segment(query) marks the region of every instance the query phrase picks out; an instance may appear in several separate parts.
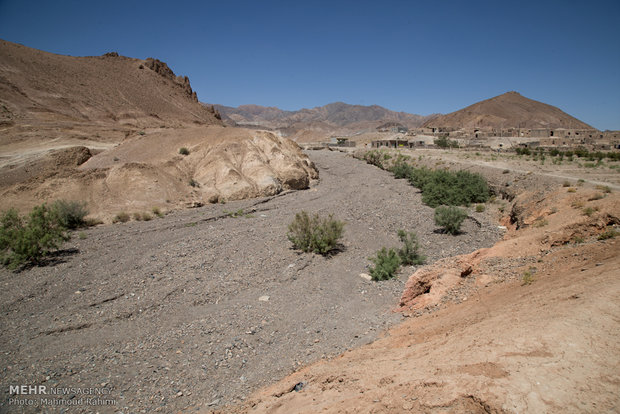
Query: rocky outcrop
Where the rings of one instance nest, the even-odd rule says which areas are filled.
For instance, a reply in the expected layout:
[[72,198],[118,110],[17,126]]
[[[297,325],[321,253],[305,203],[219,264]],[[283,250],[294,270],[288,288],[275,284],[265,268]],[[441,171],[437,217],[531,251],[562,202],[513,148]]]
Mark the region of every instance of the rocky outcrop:
[[171,80],[181,87],[190,98],[196,102],[198,102],[197,94],[192,90],[188,76],[176,76],[166,63],[154,58],[147,58],[145,61],[144,66],[152,70],[161,76],[170,80]]
[[470,254],[453,257],[440,260],[431,265],[423,267],[418,270],[408,279],[399,303],[399,310],[404,311],[418,310],[438,303],[449,290],[460,284],[463,279],[471,275],[475,267],[485,255],[485,252],[489,249],[481,249]]

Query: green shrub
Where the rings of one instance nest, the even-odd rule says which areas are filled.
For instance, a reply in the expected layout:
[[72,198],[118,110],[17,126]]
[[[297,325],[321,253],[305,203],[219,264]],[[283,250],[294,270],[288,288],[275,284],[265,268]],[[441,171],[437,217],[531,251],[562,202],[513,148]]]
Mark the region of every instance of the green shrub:
[[55,217],[61,226],[67,229],[75,229],[81,227],[85,227],[87,224],[85,218],[88,214],[88,210],[85,202],[61,200],[56,200],[50,207],[50,211]]
[[189,149],[185,147],[181,147],[179,150],[179,154],[184,155],[185,155],[185,156],[190,154],[190,153]]
[[406,265],[419,265],[424,263],[426,257],[419,252],[420,246],[419,242],[415,233],[413,232],[406,232],[403,230],[398,230],[398,236],[403,245],[397,252],[400,259],[401,264]]
[[117,223],[119,222],[124,223],[129,221],[130,219],[130,217],[128,213],[124,212],[120,212],[116,214],[116,215],[113,219],[113,223]]
[[479,213],[484,212],[485,210],[485,205],[483,204],[480,204],[476,205],[475,211]]
[[612,228],[608,229],[602,233],[597,237],[597,240],[601,241],[609,239],[614,238],[620,234],[620,232],[619,232]]
[[458,148],[459,146],[457,141],[449,140],[447,135],[438,138],[434,140],[434,144],[440,148]]
[[443,227],[446,231],[453,235],[455,235],[459,233],[462,223],[467,216],[467,212],[465,210],[452,206],[440,206],[435,209],[435,213],[434,218],[436,224]]
[[405,162],[400,161],[396,163],[390,168],[390,170],[394,175],[394,177],[398,179],[407,178],[412,174],[413,170],[414,170],[412,166],[411,166]]
[[376,281],[387,280],[393,278],[401,263],[401,260],[397,252],[391,248],[388,250],[384,247],[379,251],[377,252],[376,257],[369,259],[376,265],[370,268],[369,272],[372,279]]
[[587,207],[583,209],[583,214],[589,217],[590,217],[599,209],[596,207]]
[[164,215],[161,211],[159,207],[153,207],[151,211],[152,211],[153,214],[160,218],[162,218]]
[[410,181],[422,191],[422,201],[427,205],[431,207],[436,207],[442,205],[448,205],[452,206],[461,205],[467,206],[471,203],[484,203],[488,201],[490,195],[488,185],[481,175],[462,170],[455,172],[443,170],[432,171],[427,169],[422,169],[413,175]]
[[534,272],[537,270],[531,266],[530,269],[526,270],[523,274],[522,281],[522,286],[524,286],[529,285],[533,283],[535,279],[534,276]]
[[333,219],[333,214],[326,218],[322,218],[316,213],[312,218],[304,211],[297,213],[293,222],[288,227],[287,237],[293,244],[294,248],[299,249],[305,252],[312,252],[324,255],[335,249],[343,233],[344,223]]
[[371,151],[366,152],[363,157],[364,160],[369,164],[374,165],[382,169],[384,168],[382,157],[382,155],[379,151],[375,150],[371,150]]
[[27,219],[21,218],[15,209],[11,209],[5,212],[0,218],[0,258],[3,264],[11,269],[15,269],[27,263],[39,263],[41,259],[53,250],[58,249],[63,241],[69,238],[54,211],[43,204],[33,208]]

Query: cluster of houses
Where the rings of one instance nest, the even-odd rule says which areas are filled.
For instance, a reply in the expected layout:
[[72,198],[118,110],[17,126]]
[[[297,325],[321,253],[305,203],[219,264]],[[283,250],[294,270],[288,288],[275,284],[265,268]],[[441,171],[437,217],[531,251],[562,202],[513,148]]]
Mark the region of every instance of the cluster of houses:
[[[383,133],[390,133],[389,137],[374,140],[369,144],[373,148],[433,148],[437,146],[435,142],[438,138],[445,138],[463,148],[490,149],[529,148],[568,149],[581,147],[590,150],[620,150],[620,131],[601,131],[593,129],[543,128],[504,128],[500,129],[486,128],[422,128],[408,129],[401,125],[392,125],[387,128],[378,129],[379,135]],[[332,147],[356,147],[356,142],[347,137],[332,137],[331,141],[325,145]]]

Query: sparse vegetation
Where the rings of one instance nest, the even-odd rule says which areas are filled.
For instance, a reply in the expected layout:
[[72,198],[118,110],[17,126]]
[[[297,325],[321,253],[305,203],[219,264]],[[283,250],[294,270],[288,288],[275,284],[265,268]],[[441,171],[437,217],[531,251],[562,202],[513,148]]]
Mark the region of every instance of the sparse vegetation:
[[531,267],[531,268],[527,270],[523,273],[522,280],[522,286],[529,285],[533,283],[535,279],[534,280],[534,276],[535,268]]
[[313,252],[319,254],[325,255],[336,249],[339,241],[342,236],[344,227],[344,222],[335,220],[331,214],[327,218],[323,218],[316,214],[311,217],[304,211],[297,213],[294,220],[288,227],[287,237],[293,244],[294,248],[299,249],[305,252]]
[[567,190],[568,193],[574,193],[578,190],[577,189],[573,187],[569,187]]
[[620,235],[620,232],[613,228],[608,228],[602,233],[597,237],[597,240],[601,241],[610,239]]
[[533,223],[532,225],[535,227],[539,228],[548,225],[548,221],[545,219],[541,217],[538,217]]
[[573,243],[577,244],[581,244],[584,243],[585,239],[581,236],[575,236],[573,239]]
[[414,232],[406,232],[403,230],[398,230],[398,236],[403,245],[397,252],[400,259],[401,264],[406,265],[418,265],[423,264],[426,259],[426,257],[419,252],[420,246],[417,236]]
[[159,207],[153,207],[152,210],[151,210],[154,215],[160,218],[164,217],[164,215],[160,209]]
[[381,152],[380,152],[376,150],[372,150],[367,152],[366,152],[363,157],[363,158],[367,163],[378,167],[382,169],[384,168],[382,158],[383,158]]
[[15,209],[10,209],[2,214],[0,218],[0,259],[3,265],[11,269],[16,269],[27,263],[40,263],[41,259],[54,250],[58,249],[62,242],[70,239],[66,232],[66,228],[62,226],[58,217],[53,209],[49,208],[46,204],[34,207],[27,218],[21,217]]
[[459,147],[458,142],[453,140],[449,140],[447,135],[444,135],[434,140],[434,143],[437,147],[446,149],[447,148],[457,148]]
[[467,212],[460,208],[452,206],[440,206],[435,209],[435,213],[434,218],[436,224],[443,227],[450,234],[454,235],[459,234],[462,223],[467,216]]
[[190,153],[189,149],[185,147],[181,147],[179,150],[179,154],[186,156],[190,154]]
[[601,185],[597,185],[594,187],[598,190],[603,192],[604,193],[611,193],[611,188],[608,186]]
[[468,205],[471,203],[483,203],[489,200],[490,193],[487,183],[481,175],[462,170],[455,172],[444,170],[431,170],[425,167],[419,168],[415,168],[399,159],[389,170],[393,173],[396,178],[407,178],[410,183],[421,190],[422,194],[422,201],[427,205],[434,207],[441,205]]
[[200,186],[198,182],[192,178],[193,179],[190,179],[188,184],[192,187],[198,187]]
[[67,229],[74,229],[85,226],[88,224],[85,219],[88,213],[85,202],[61,200],[56,200],[50,207],[50,212],[55,218],[61,226]]
[[395,249],[390,248],[389,250],[384,247],[376,253],[376,257],[370,258],[375,266],[370,268],[369,272],[372,279],[376,281],[387,280],[394,277],[401,263],[401,259]]
[[582,200],[575,200],[571,203],[571,207],[575,208],[576,209],[580,209],[584,207],[585,206],[585,202]]
[[242,217],[249,218],[253,217],[250,213],[246,213],[243,209],[239,209],[236,211],[230,211],[224,210],[224,213],[228,216],[234,218]]
[[564,181],[563,183],[563,187],[570,187],[571,185],[572,184],[568,181]]
[[113,223],[119,223],[117,222],[123,223],[128,222],[130,219],[130,217],[128,213],[124,212],[118,212],[113,219]]

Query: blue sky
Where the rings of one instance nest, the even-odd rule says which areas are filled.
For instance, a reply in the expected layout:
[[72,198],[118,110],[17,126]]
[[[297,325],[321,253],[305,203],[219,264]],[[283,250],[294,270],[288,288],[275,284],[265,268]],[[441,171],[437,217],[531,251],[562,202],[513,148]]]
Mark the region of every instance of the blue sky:
[[318,106],[337,101],[366,105],[376,104],[395,110],[420,114],[447,113],[513,89],[530,98],[554,105],[599,129],[620,129],[620,1],[394,1],[188,1],[48,1],[0,0],[0,38],[50,52],[76,56],[99,55],[109,51],[136,58],[156,57],[168,63],[175,73],[188,76],[201,101],[234,106],[251,103],[291,110]]

